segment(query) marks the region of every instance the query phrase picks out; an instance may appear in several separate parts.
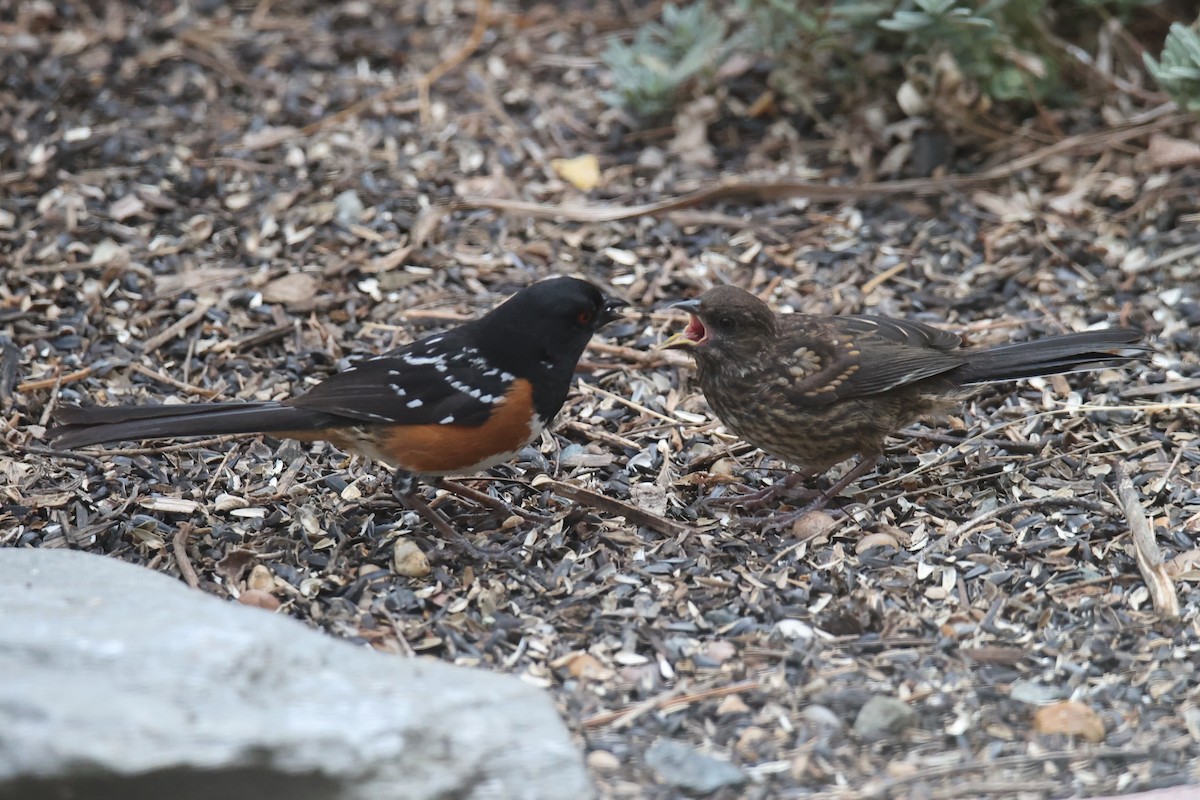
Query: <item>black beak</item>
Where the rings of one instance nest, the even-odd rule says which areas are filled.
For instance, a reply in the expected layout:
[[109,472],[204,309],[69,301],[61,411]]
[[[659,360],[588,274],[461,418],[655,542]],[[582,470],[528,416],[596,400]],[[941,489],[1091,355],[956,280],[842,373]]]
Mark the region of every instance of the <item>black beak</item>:
[[625,301],[614,297],[608,297],[605,301],[604,305],[599,315],[598,325],[604,325],[615,320],[622,315],[619,313],[630,304]]
[[698,299],[691,299],[689,300],[683,300],[672,303],[668,305],[668,308],[684,310],[694,314],[699,308],[702,302]]

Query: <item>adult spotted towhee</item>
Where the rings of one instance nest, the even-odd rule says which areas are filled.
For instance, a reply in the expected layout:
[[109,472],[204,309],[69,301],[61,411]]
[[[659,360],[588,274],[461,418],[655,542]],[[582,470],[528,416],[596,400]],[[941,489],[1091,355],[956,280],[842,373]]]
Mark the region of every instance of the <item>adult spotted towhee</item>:
[[[974,385],[1098,368],[1124,363],[1148,348],[1138,344],[1142,332],[1132,329],[1095,330],[977,349],[961,349],[961,337],[923,324],[878,316],[777,315],[759,298],[734,286],[720,286],[675,306],[691,312],[687,329],[669,338],[661,347],[687,349],[695,358],[701,390],[719,418],[734,433],[768,453],[795,464],[811,475],[858,454],[860,461],[808,507],[820,507],[873,467],[888,435],[921,418],[939,413],[970,396]],[[774,496],[771,490],[755,499]],[[786,492],[790,479],[778,488]]]
[[398,498],[426,518],[439,532],[463,543],[464,539],[416,495],[416,477],[436,480],[449,475],[467,475],[505,461],[537,437],[564,404],[575,367],[593,333],[612,320],[626,303],[606,296],[593,284],[574,278],[555,278],[529,286],[477,320],[362,361],[328,378],[302,395],[283,401],[100,407],[66,406],[58,410],[50,437],[55,447],[72,448],[113,441],[239,434],[259,434],[310,441],[320,440],[387,463],[395,469],[393,485]]

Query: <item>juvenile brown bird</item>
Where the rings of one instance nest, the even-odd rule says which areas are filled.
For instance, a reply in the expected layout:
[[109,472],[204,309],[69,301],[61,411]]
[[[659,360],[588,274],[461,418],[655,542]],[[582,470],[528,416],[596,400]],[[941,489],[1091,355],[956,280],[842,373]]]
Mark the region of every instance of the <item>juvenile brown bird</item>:
[[877,316],[777,315],[756,296],[734,286],[718,286],[696,299],[675,304],[693,315],[687,328],[664,342],[663,348],[689,349],[697,362],[699,385],[716,414],[730,430],[766,452],[815,473],[858,454],[860,461],[812,504],[819,507],[871,468],[882,453],[885,437],[923,417],[937,414],[971,395],[975,385],[1118,365],[1144,351],[1139,330],[1118,328],[1083,332],[977,349],[962,349],[960,336],[919,323]]

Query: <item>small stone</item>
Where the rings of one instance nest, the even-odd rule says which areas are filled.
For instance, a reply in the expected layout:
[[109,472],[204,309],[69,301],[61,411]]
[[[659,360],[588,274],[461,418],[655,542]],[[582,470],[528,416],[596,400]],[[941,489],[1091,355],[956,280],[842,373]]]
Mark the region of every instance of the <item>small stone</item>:
[[346,190],[336,196],[334,202],[336,209],[336,220],[343,225],[348,225],[360,222],[365,209],[364,205],[355,190]]
[[586,759],[587,766],[595,772],[605,774],[614,773],[620,769],[621,763],[617,756],[608,751],[602,750],[594,750],[587,754]]
[[823,511],[816,510],[805,513],[795,520],[792,527],[792,533],[797,539],[804,540],[810,539],[831,531],[836,524],[836,520],[829,514]]
[[244,605],[255,607],[270,611],[275,611],[280,607],[281,603],[279,599],[267,592],[259,590],[247,589],[238,596],[238,602]]
[[743,771],[734,765],[704,754],[690,746],[673,740],[659,739],[646,751],[645,762],[657,775],[661,783],[695,793],[708,794],[727,786],[739,786],[746,782],[747,776]]
[[799,619],[789,618],[785,618],[778,621],[775,626],[775,632],[787,640],[812,640],[815,636],[815,631],[813,627]]
[[868,741],[876,741],[899,734],[916,722],[916,713],[908,704],[894,698],[877,695],[870,698],[859,711],[853,727],[854,733],[861,739]]
[[810,726],[819,731],[831,733],[840,732],[845,726],[843,720],[831,709],[823,705],[817,704],[805,707],[800,713],[800,717]]
[[737,467],[737,463],[734,459],[727,457],[723,457],[718,459],[709,467],[708,472],[712,475],[727,477],[731,477],[735,474]]
[[396,574],[406,577],[419,578],[428,576],[431,571],[429,560],[423,551],[413,542],[407,539],[398,539],[394,544],[392,557],[393,569]]

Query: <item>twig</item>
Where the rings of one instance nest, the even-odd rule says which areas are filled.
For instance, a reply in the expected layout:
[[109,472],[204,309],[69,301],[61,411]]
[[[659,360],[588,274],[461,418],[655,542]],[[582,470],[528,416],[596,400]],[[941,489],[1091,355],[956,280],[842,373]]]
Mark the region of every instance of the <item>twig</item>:
[[182,522],[172,541],[172,548],[180,573],[187,584],[194,589],[198,589],[200,585],[198,576],[187,553],[187,540],[193,530],[193,525],[189,522]]
[[1180,611],[1177,592],[1164,566],[1162,553],[1156,542],[1152,526],[1147,518],[1140,498],[1127,472],[1121,462],[1113,461],[1113,470],[1117,496],[1128,523],[1133,540],[1137,564],[1145,581],[1155,609],[1165,618],[1178,618]]
[[549,488],[552,492],[575,502],[615,515],[624,517],[630,522],[650,528],[669,537],[684,535],[694,532],[689,527],[657,515],[638,507],[610,497],[567,483],[551,479],[534,482],[535,488]]
[[157,350],[173,338],[201,320],[204,316],[215,304],[215,299],[211,297],[202,297],[191,311],[159,333],[143,342],[143,352],[152,352]]
[[90,365],[79,370],[63,375],[58,375],[54,377],[31,380],[20,384],[16,387],[18,392],[22,393],[47,389],[80,381],[91,375],[95,368]]
[[420,118],[423,125],[427,126],[431,121],[429,94],[430,88],[442,77],[459,66],[478,49],[482,43],[490,22],[491,12],[491,0],[477,0],[476,18],[472,30],[464,44],[449,57],[438,64],[431,70],[416,80]]
[[838,202],[868,198],[904,195],[925,195],[967,190],[1010,178],[1051,158],[1109,147],[1117,143],[1147,135],[1188,120],[1185,114],[1172,114],[1165,117],[1119,130],[1109,130],[1069,137],[1033,152],[977,174],[878,182],[844,186],[802,181],[738,177],[719,182],[714,186],[655,203],[627,206],[590,206],[551,204],[478,196],[463,196],[452,204],[461,208],[483,208],[533,217],[589,223],[608,222],[644,216],[661,216],[674,211],[706,205],[719,200],[745,200],[761,202],[799,197],[826,202]]
[[152,379],[188,393],[196,394],[208,399],[218,396],[221,392],[209,389],[180,381],[165,374],[154,370],[137,363],[130,364],[130,369]]
[[649,711],[661,708],[681,708],[694,703],[751,690],[759,687],[759,681],[751,679],[720,687],[699,690],[694,692],[685,692],[685,687],[679,686],[646,700],[624,709],[596,714],[581,722],[586,729],[612,724],[616,727],[624,727]]

